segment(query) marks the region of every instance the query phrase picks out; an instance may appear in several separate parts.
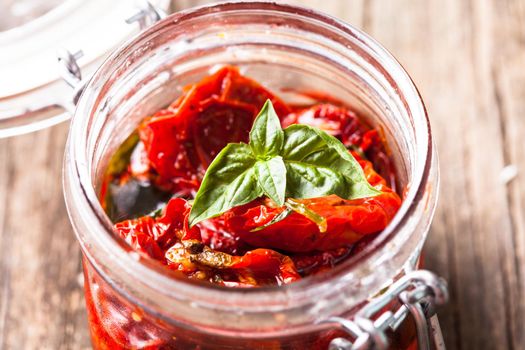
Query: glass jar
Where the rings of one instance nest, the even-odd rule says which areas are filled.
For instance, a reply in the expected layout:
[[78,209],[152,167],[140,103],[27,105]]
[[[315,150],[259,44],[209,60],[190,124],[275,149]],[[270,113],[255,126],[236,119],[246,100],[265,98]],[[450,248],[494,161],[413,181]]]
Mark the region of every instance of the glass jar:
[[[385,299],[385,290],[400,293],[399,283],[407,284],[406,275],[416,268],[436,204],[438,184],[437,158],[424,105],[411,79],[396,60],[382,47],[367,35],[346,23],[308,9],[265,2],[242,2],[217,4],[177,13],[160,21],[112,54],[89,81],[79,101],[72,121],[64,165],[64,189],[69,215],[83,253],[86,298],[93,342],[95,349],[156,348],[171,349],[327,349],[330,342],[333,349],[344,348],[345,338],[356,339],[373,319],[376,325],[386,317],[371,314],[370,304],[376,312],[394,310],[399,306],[396,298]],[[383,134],[396,168],[398,192],[403,195],[403,204],[391,224],[362,251],[330,271],[281,287],[250,289],[235,289],[204,284],[175,275],[156,262],[143,258],[112,232],[112,224],[102,209],[97,196],[110,156],[144,117],[172,102],[187,83],[197,81],[219,65],[236,64],[244,74],[257,80],[289,102],[305,102],[317,92],[323,92],[347,103]],[[407,348],[414,338],[412,331],[391,336],[402,341],[395,346]],[[368,331],[368,343],[382,341]]]

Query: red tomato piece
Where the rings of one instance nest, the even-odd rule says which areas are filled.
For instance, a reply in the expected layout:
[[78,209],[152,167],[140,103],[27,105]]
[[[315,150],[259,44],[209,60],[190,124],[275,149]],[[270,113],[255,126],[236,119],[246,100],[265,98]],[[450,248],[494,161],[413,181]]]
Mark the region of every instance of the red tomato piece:
[[199,113],[191,127],[193,139],[198,156],[203,167],[206,169],[216,156],[228,143],[241,142],[248,142],[248,136],[252,126],[257,110],[252,106],[233,102],[221,101],[213,98],[202,104]]
[[[188,137],[187,128],[187,121],[183,115],[171,113],[167,115],[155,116],[144,121],[138,129],[140,138],[144,145],[147,157],[152,167],[160,177],[159,181],[162,187],[173,187],[174,192],[179,191],[188,192],[192,190],[196,191],[200,183],[200,178],[197,174],[203,173],[195,153],[195,149]],[[176,182],[181,179],[185,181],[182,182]]]
[[242,275],[245,282],[250,279],[246,275],[250,275],[255,281],[255,285],[266,284],[275,284],[279,285],[291,283],[301,278],[297,271],[293,262],[289,257],[268,249],[256,249],[248,252],[239,259],[231,268],[235,270]]
[[313,252],[292,255],[291,258],[295,265],[298,271],[302,276],[316,274],[323,271],[331,269],[341,261],[348,257],[354,250],[354,246],[341,247],[337,249],[324,252]]
[[163,243],[162,245],[163,249],[168,249],[173,244],[176,239],[183,240],[195,239],[200,240],[201,238],[200,231],[198,227],[189,228],[188,219],[191,207],[186,200],[179,198],[173,198],[168,203],[163,211],[163,215],[157,220],[157,224],[165,229],[168,240],[160,236],[157,240],[161,239]]
[[356,146],[360,145],[362,135],[366,130],[354,112],[345,108],[329,104],[320,104],[289,115],[283,120],[283,127],[295,124],[307,124],[318,128],[332,135],[337,137],[347,146],[353,145]]
[[223,90],[222,99],[227,100],[231,100],[244,103],[256,107],[257,111],[259,111],[267,100],[271,100],[277,115],[282,119],[291,112],[290,108],[279,98],[270,92],[257,82],[254,80],[241,75],[237,69],[230,67],[229,70],[229,74],[223,86]]
[[282,116],[288,115],[289,109],[283,102],[255,81],[240,75],[236,68],[229,66],[222,68],[212,75],[187,88],[185,94],[175,101],[168,110],[164,110],[147,119],[139,126],[138,131],[151,167],[158,175],[155,181],[158,186],[183,195],[196,192],[206,169],[218,152],[229,142],[247,141],[248,135],[256,115],[267,99],[271,99],[278,113]]
[[268,223],[284,209],[281,208],[272,208],[263,204],[255,203],[251,206],[238,207],[233,209],[234,214],[229,216],[229,228],[234,234],[239,236],[241,240],[252,246],[276,249],[292,252],[301,252],[324,251],[343,247],[353,244],[366,235],[376,233],[384,229],[396,213],[401,203],[399,196],[387,187],[385,181],[374,171],[370,162],[362,160],[358,161],[364,169],[366,177],[370,184],[383,192],[375,197],[351,200],[344,200],[334,195],[318,198],[303,200],[297,200],[307,206],[312,211],[327,219],[327,232],[321,232],[316,224],[309,219],[295,212],[284,219],[259,231],[252,232],[252,230]]
[[142,217],[138,219],[124,221],[115,225],[115,229],[120,236],[135,250],[153,259],[162,259],[164,254],[162,250],[156,242],[154,237],[158,234],[154,219],[150,217]]
[[214,219],[205,220],[196,225],[200,230],[202,242],[214,250],[234,255],[239,255],[250,249],[240,239],[238,236],[233,235],[230,233],[223,217],[213,218]]
[[173,245],[179,239],[200,239],[200,232],[197,227],[189,229],[188,224],[187,217],[191,208],[185,200],[178,198],[170,200],[163,211],[163,215],[157,219],[147,216],[135,219],[123,221],[115,225],[115,229],[120,236],[128,242],[132,248],[143,253],[152,258],[163,261],[164,259],[164,251]]

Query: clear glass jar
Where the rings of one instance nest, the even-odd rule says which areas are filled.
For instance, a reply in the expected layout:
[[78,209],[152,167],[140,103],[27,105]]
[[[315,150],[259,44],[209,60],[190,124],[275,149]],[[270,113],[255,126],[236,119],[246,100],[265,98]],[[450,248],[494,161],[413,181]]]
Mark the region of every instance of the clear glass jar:
[[[334,317],[351,318],[367,301],[405,273],[415,268],[430,225],[437,199],[438,171],[436,154],[424,105],[411,79],[396,60],[380,45],[364,33],[345,23],[308,9],[270,3],[244,2],[213,5],[171,15],[130,41],[110,56],[91,79],[79,101],[71,126],[64,166],[64,190],[70,218],[84,255],[86,297],[93,342],[96,349],[140,348],[193,349],[327,349],[329,340],[344,333],[321,321]],[[302,101],[307,97],[299,92],[321,91],[346,102],[362,114],[369,123],[383,132],[396,167],[398,192],[404,197],[402,207],[389,226],[361,252],[330,271],[287,286],[246,290],[206,285],[174,275],[158,264],[143,258],[112,232],[112,224],[102,209],[97,195],[110,156],[145,116],[165,106],[175,99],[184,85],[196,81],[220,64],[238,65],[244,74],[257,80],[289,101]]]

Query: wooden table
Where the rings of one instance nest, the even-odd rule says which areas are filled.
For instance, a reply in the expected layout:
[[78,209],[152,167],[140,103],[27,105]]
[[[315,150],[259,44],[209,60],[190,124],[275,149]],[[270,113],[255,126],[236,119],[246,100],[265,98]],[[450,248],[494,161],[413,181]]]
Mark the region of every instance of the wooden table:
[[[370,33],[392,52],[409,71],[426,101],[440,155],[442,181],[439,206],[426,248],[426,267],[439,273],[449,280],[451,302],[439,312],[448,349],[525,349],[525,300],[522,296],[525,282],[525,1],[392,0],[312,0],[302,2],[344,19]],[[15,138],[0,140],[0,349],[81,349],[90,347],[83,298],[79,250],[67,218],[61,190],[61,168],[67,125],[60,125],[50,129]],[[504,178],[513,171],[501,172],[508,164],[517,167],[518,175],[514,179]],[[183,7],[200,2],[177,0],[177,7]]]

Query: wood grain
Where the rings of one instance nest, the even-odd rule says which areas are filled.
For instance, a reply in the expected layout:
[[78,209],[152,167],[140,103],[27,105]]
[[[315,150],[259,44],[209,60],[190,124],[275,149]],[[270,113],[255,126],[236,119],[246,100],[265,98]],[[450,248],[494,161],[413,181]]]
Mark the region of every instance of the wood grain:
[[[448,278],[452,300],[439,314],[448,349],[525,349],[525,264],[525,0],[397,0],[367,0],[353,1],[299,0],[291,2],[314,7],[346,20],[370,33],[392,52],[411,74],[426,101],[440,155],[441,171],[441,199],[426,247],[426,267]],[[80,277],[79,251],[67,219],[61,192],[61,164],[67,126],[63,125],[25,136],[0,141],[0,349],[76,349],[89,348]],[[501,180],[502,169],[508,165],[515,165],[519,175],[507,183]],[[192,0],[175,1],[175,9],[210,2]]]
[[81,273],[79,249],[69,224],[62,196],[61,173],[63,151],[67,134],[67,124],[32,134],[0,141],[0,235],[0,349],[72,349],[89,348],[89,341],[82,289],[79,279]]

